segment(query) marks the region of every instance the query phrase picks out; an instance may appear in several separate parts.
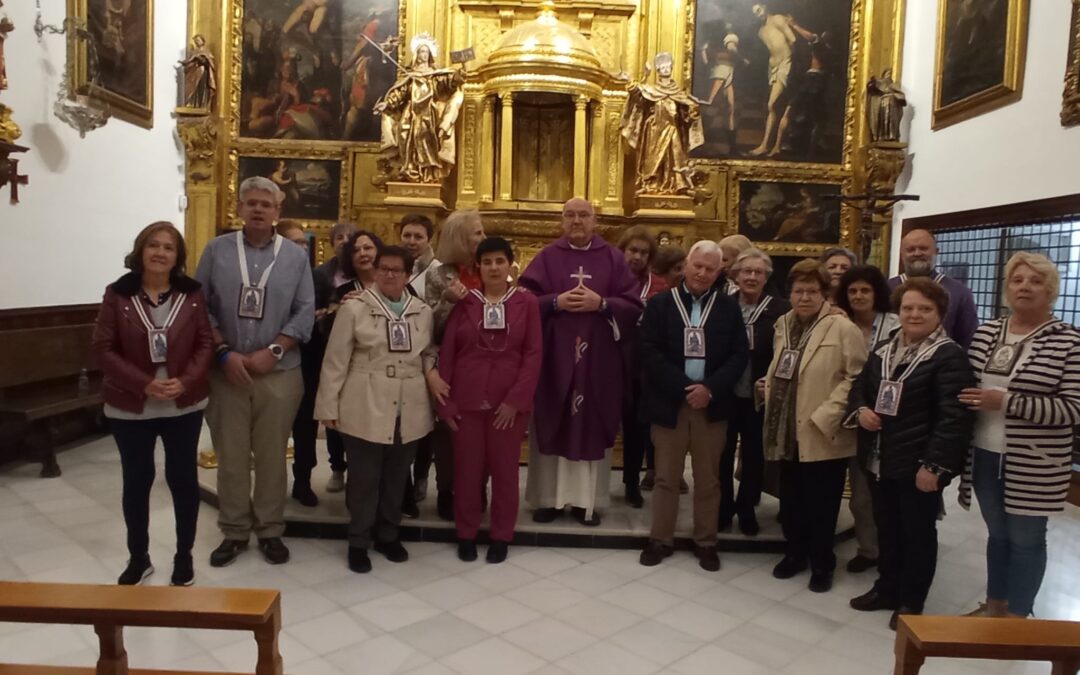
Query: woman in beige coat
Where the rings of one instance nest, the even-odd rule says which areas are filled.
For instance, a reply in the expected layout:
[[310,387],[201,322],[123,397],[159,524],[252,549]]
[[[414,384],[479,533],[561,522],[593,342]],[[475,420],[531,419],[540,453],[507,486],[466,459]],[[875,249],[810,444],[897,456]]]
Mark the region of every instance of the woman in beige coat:
[[810,591],[818,592],[830,591],[836,561],[832,548],[848,459],[856,454],[855,434],[840,427],[851,386],[867,359],[867,345],[860,329],[841,313],[834,313],[827,300],[831,279],[817,261],[805,260],[795,265],[789,274],[791,310],[775,323],[774,356],[763,382],[766,409],[764,435],[765,459],[780,462],[780,496],[783,532],[787,542],[785,556],[772,571],[775,578],[787,579],[811,567]]
[[354,301],[342,304],[334,323],[323,362],[314,416],[342,434],[349,466],[345,497],[350,512],[348,561],[350,569],[361,574],[372,569],[367,550],[371,544],[393,562],[404,562],[409,557],[398,537],[403,492],[418,443],[433,428],[433,412],[425,378],[429,373],[435,379],[435,349],[432,339],[432,310],[405,290],[413,262],[408,253],[398,246],[381,248],[375,260],[375,284]]

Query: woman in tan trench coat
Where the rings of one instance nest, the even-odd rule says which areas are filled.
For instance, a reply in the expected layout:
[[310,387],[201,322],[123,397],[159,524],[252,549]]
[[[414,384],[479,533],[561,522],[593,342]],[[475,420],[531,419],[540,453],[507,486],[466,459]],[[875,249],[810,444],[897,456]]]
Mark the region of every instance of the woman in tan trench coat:
[[830,277],[817,261],[806,260],[796,264],[789,274],[791,310],[775,323],[774,356],[763,382],[766,408],[764,435],[765,459],[780,462],[780,495],[783,533],[787,541],[785,555],[772,572],[775,578],[787,579],[811,566],[810,591],[825,592],[831,589],[835,561],[833,541],[848,461],[856,452],[855,433],[840,427],[851,386],[867,359],[868,350],[861,330],[841,313],[834,313],[828,301]]
[[419,440],[433,429],[433,412],[425,376],[436,380],[431,308],[405,290],[413,262],[408,253],[398,246],[381,248],[375,260],[375,286],[364,290],[359,298],[343,304],[333,325],[323,363],[314,416],[342,434],[350,468],[346,486],[346,501],[351,517],[348,533],[350,569],[361,574],[371,570],[367,549],[372,545],[392,562],[404,562],[409,557],[398,537],[403,491]]

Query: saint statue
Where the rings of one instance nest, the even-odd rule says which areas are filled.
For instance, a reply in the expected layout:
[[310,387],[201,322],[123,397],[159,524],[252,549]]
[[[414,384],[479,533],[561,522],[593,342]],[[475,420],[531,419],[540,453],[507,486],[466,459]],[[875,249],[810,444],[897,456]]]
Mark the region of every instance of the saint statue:
[[900,127],[903,115],[903,108],[907,105],[905,93],[892,79],[892,69],[886,69],[880,78],[872,77],[867,86],[867,112],[870,137],[873,142],[884,141],[895,142],[900,140]]
[[7,34],[14,30],[14,24],[2,9],[4,1],[0,0],[0,90],[4,90],[8,88],[8,84],[6,74],[6,64],[4,52],[5,42],[7,38]]
[[[644,82],[630,87],[628,100],[621,123],[622,134],[630,148],[637,152],[636,193],[653,195],[692,194],[694,190],[689,163],[689,152],[703,144],[704,140],[698,100],[681,90],[672,77],[673,59],[671,53],[663,52],[655,56],[656,82],[651,85]],[[646,78],[652,69],[646,65]]]
[[201,35],[195,35],[192,41],[192,47],[187,58],[178,62],[183,71],[183,87],[184,106],[196,109],[212,110],[216,100],[217,85],[216,80],[216,64],[213,56],[207,47],[205,38]]
[[462,86],[466,77],[461,70],[435,68],[438,45],[428,33],[421,33],[413,38],[410,45],[414,60],[374,109],[374,113],[382,114],[382,149],[391,153],[397,160],[392,179],[415,183],[439,184],[448,175],[455,162],[455,125],[463,100]]

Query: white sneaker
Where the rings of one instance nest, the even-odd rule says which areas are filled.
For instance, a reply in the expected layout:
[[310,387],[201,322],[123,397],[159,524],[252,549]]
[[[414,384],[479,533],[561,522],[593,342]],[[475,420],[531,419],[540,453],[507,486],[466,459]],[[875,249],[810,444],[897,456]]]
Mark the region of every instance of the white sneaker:
[[331,476],[326,485],[326,491],[330,493],[335,493],[342,492],[345,487],[345,472],[341,471],[333,471]]

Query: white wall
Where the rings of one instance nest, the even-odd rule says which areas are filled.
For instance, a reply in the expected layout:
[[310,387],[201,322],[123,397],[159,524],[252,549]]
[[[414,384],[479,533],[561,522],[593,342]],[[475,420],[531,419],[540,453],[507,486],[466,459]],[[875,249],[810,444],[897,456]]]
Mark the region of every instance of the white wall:
[[897,186],[898,191],[922,196],[919,202],[904,203],[896,209],[892,262],[896,269],[900,224],[904,218],[936,214],[1080,193],[1080,127],[1062,129],[1059,118],[1068,45],[1071,4],[1068,0],[1031,0],[1027,56],[1022,100],[997,110],[935,132],[930,127],[933,100],[937,11],[937,0],[908,0],[902,82],[910,104],[908,109],[910,166]]
[[[72,304],[99,302],[105,286],[122,273],[122,261],[139,229],[156,220],[170,220],[182,228],[183,216],[178,203],[183,192],[182,149],[174,138],[175,123],[171,115],[176,103],[175,62],[184,54],[187,4],[181,0],[155,3],[154,126],[150,131],[115,119],[80,140],[78,133],[55,117],[52,110],[66,58],[65,37],[48,35],[39,43],[33,31],[35,8],[31,0],[16,0],[3,6],[17,28],[5,43],[9,89],[0,93],[0,101],[11,107],[24,135],[17,142],[32,149],[20,158],[20,172],[29,175],[30,185],[20,187],[20,204],[10,206],[6,189],[0,192],[0,308]],[[65,16],[66,0],[43,0],[44,22],[59,25]]]

